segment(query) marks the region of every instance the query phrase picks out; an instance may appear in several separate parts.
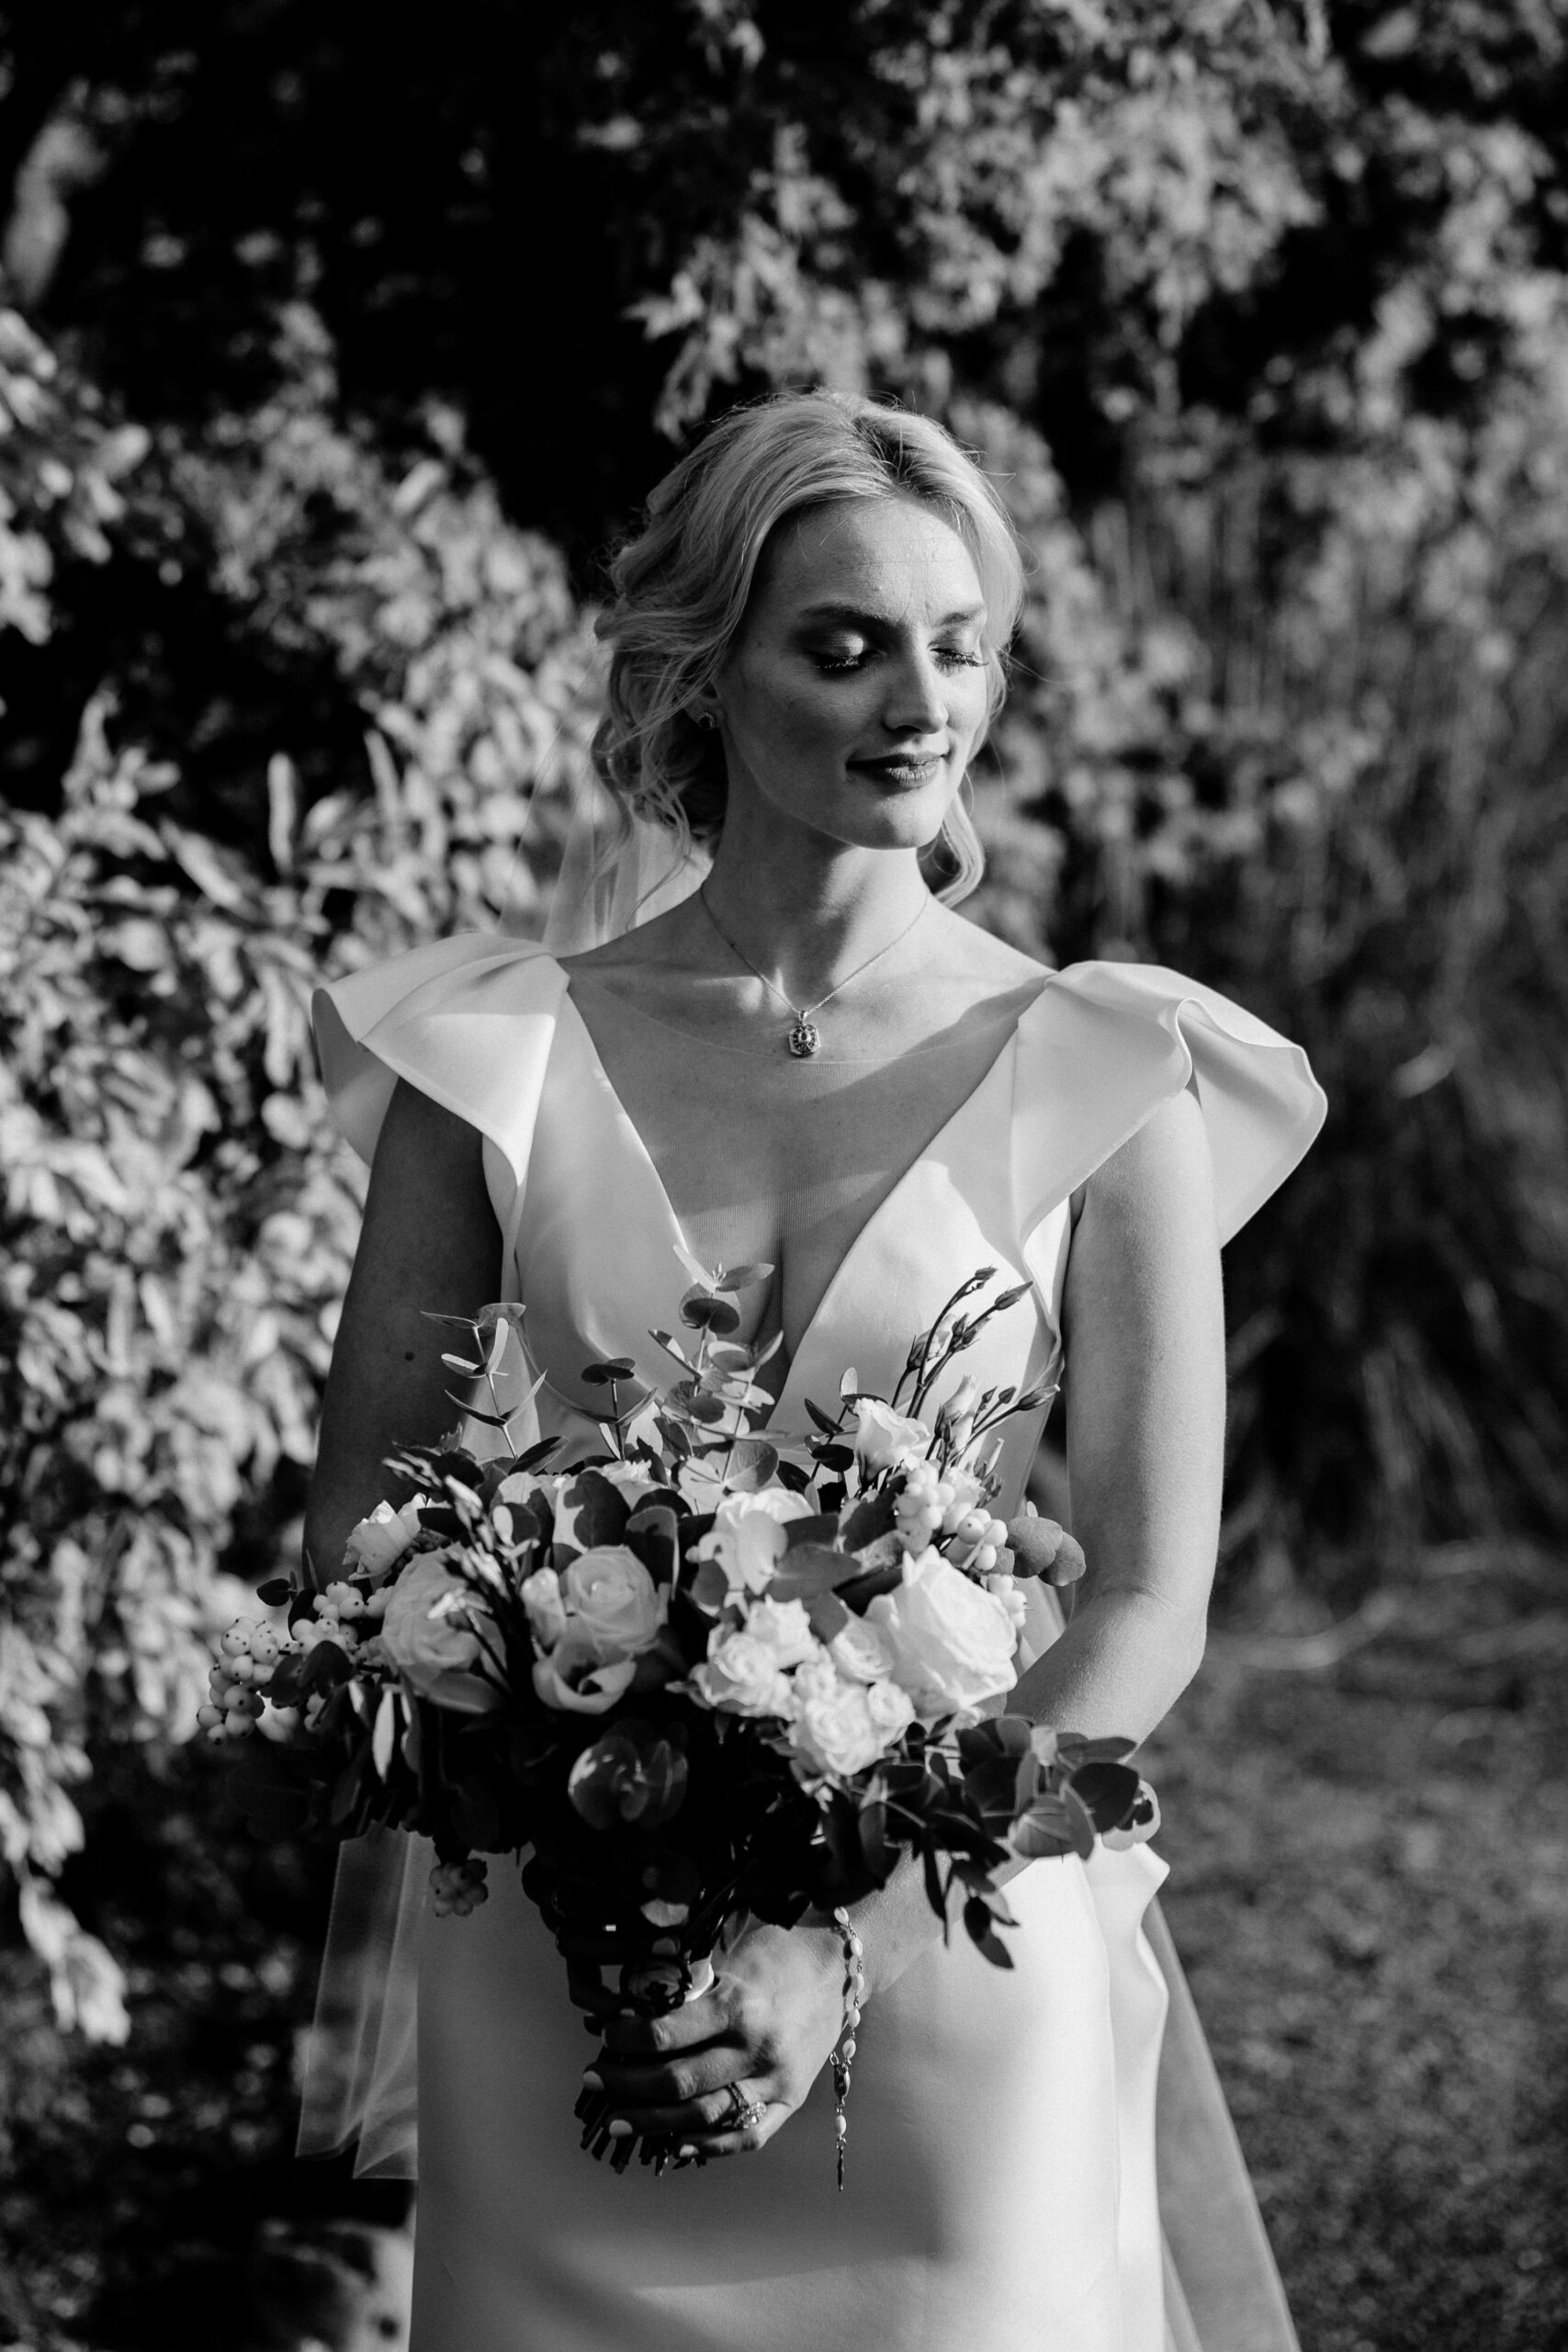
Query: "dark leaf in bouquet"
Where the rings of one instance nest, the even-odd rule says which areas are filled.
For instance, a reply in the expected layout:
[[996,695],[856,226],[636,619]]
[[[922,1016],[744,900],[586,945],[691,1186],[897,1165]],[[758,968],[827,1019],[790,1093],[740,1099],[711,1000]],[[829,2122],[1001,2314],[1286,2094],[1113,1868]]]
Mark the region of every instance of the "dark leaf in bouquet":
[[929,1838],[921,1845],[921,1857],[926,1893],[932,1910],[943,1924],[944,1942],[947,1935],[948,1918],[945,1890],[939,1860],[940,1849],[934,1840]]
[[559,1717],[542,1717],[513,1722],[507,1727],[506,1756],[510,1775],[520,1783],[530,1784],[545,1777],[553,1770],[563,1738]]
[[729,1450],[725,1473],[725,1484],[732,1491],[743,1493],[759,1492],[769,1485],[777,1468],[779,1458],[777,1449],[766,1440],[755,1436],[738,1439]]
[[256,1589],[256,1598],[265,1605],[270,1607],[286,1607],[298,1589],[290,1579],[286,1577],[275,1577],[263,1582]]
[[584,1385],[594,1387],[605,1386],[628,1381],[636,1377],[636,1366],[631,1359],[622,1357],[592,1364],[584,1368],[580,1376]]
[[630,1510],[625,1496],[598,1471],[586,1468],[565,1491],[565,1502],[575,1510],[573,1541],[581,1551],[621,1544]]
[[445,1392],[450,1400],[463,1408],[468,1419],[486,1427],[504,1430],[513,1418],[512,1414],[498,1415],[486,1412],[448,1390]]
[[461,1542],[467,1537],[468,1530],[465,1521],[452,1506],[443,1503],[434,1503],[423,1508],[418,1515],[422,1532],[444,1544]]
[[808,1397],[805,1401],[807,1414],[819,1430],[830,1439],[837,1439],[840,1433],[840,1419],[836,1417],[831,1417]]
[[794,1520],[784,1523],[784,1539],[786,1551],[799,1545],[832,1546],[838,1534],[838,1519],[835,1513],[823,1513]]
[[1066,1757],[1070,1742],[1075,1768],[1078,1762],[1121,1762],[1133,1754],[1138,1743],[1129,1737],[1110,1736],[1086,1739],[1077,1735],[1062,1735],[1059,1744],[1060,1752]]
[[829,1511],[836,1517],[847,1499],[847,1487],[841,1479],[836,1479],[821,1487],[818,1491],[818,1498]]
[[838,1594],[830,1589],[811,1593],[806,1600],[807,1615],[812,1631],[819,1641],[829,1645],[849,1622],[851,1611]]
[[1072,1832],[1075,1849],[1085,1861],[1092,1857],[1096,1832],[1096,1826],[1086,1806],[1069,1784],[1058,1792]]
[[685,1589],[692,1604],[710,1617],[716,1617],[725,1607],[728,1595],[728,1580],[721,1563],[714,1558],[699,1562]]
[[1076,1849],[1074,1830],[1062,1800],[1054,1795],[1038,1798],[1030,1812],[1015,1824],[1011,1835],[1011,1845],[1019,1856],[1028,1860],[1062,1855]]
[[703,1428],[715,1427],[724,1421],[730,1409],[724,1400],[695,1381],[690,1380],[674,1384],[666,1394],[666,1403],[671,1411]]
[[857,1575],[857,1564],[842,1553],[822,1544],[804,1544],[787,1548],[774,1570],[768,1588],[768,1598],[781,1601],[798,1600],[808,1601],[814,1595],[833,1590],[835,1587],[848,1582]]
[[971,1768],[964,1776],[964,1791],[990,1834],[998,1838],[1006,1837],[1017,1812],[1018,1767],[1014,1758],[998,1755]]
[[485,1466],[462,1449],[449,1448],[424,1453],[423,1458],[426,1474],[433,1483],[448,1484],[477,1493],[481,1485]]
[[956,1881],[969,1889],[973,1898],[984,1904],[996,1925],[1015,1928],[1020,1924],[1012,1911],[1002,1890],[994,1883],[991,1866],[964,1861],[955,1864],[953,1874]]
[[500,1806],[494,1791],[487,1780],[476,1773],[459,1780],[450,1790],[448,1797],[449,1816],[454,1832],[467,1847],[482,1851],[496,1851],[502,1842]]
[[889,1815],[885,1802],[873,1802],[863,1804],[859,1818],[860,1841],[866,1867],[878,1885],[885,1884],[908,1849],[908,1838],[900,1845],[889,1838]]
[[719,1337],[730,1337],[739,1329],[741,1319],[739,1310],[731,1299],[699,1286],[694,1286],[683,1295],[680,1305],[681,1321],[690,1329],[709,1331]]
[[1099,1832],[1119,1828],[1127,1821],[1136,1802],[1141,1785],[1139,1773],[1122,1762],[1102,1760],[1087,1762],[1072,1772],[1067,1790],[1081,1803]]
[[679,1564],[678,1519],[676,1510],[664,1504],[642,1503],[625,1524],[625,1541],[659,1585],[669,1585],[673,1579]]
[[361,1826],[357,1818],[375,1777],[367,1742],[342,1770],[333,1787],[328,1812],[328,1821],[331,1827],[347,1834],[356,1834]]
[[660,1630],[650,1647],[637,1657],[632,1682],[628,1687],[629,1694],[642,1694],[665,1688],[670,1682],[684,1674],[689,1663],[679,1641],[667,1626]]
[[818,1887],[817,1900],[823,1908],[861,1900],[878,1883],[867,1866],[862,1845],[858,1805],[855,1799],[835,1791],[821,1819],[828,1852]]
[[1007,1522],[1007,1542],[1014,1555],[1013,1574],[1025,1578],[1039,1577],[1058,1587],[1077,1581],[1084,1574],[1085,1563],[1081,1549],[1055,1521],[1025,1513]]
[[305,1655],[299,1687],[301,1694],[333,1689],[350,1679],[354,1669],[345,1653],[334,1641],[324,1641],[317,1644]]
[[277,1707],[299,1705],[304,1694],[303,1673],[310,1653],[295,1653],[281,1654],[275,1666],[266,1695]]
[[847,1516],[840,1531],[840,1539],[846,1550],[860,1551],[892,1532],[897,1522],[892,1493],[886,1486],[859,1498]]
[[290,1633],[302,1622],[314,1619],[314,1601],[316,1595],[313,1588],[302,1587],[294,1591],[288,1604],[288,1622]]
[[810,1483],[810,1474],[800,1465],[786,1459],[780,1459],[776,1474],[779,1484],[791,1492],[802,1493],[807,1490]]
[[989,1907],[982,1898],[971,1896],[964,1905],[964,1923],[972,1940],[987,1960],[995,1966],[1010,1970],[1014,1964],[1010,1954],[997,1934]]
[[897,1589],[902,1582],[902,1554],[898,1561],[883,1567],[855,1574],[840,1587],[840,1596],[855,1613],[862,1614],[875,1596]]
[[507,1465],[512,1473],[525,1473],[541,1467],[559,1450],[562,1441],[559,1437],[551,1437],[541,1440],[525,1449]]
[[1015,1758],[1031,1752],[1032,1727],[1027,1719],[1017,1715],[1000,1715],[962,1728],[956,1736],[960,1757],[967,1769],[998,1758]]
[[835,1473],[848,1472],[855,1458],[853,1449],[840,1442],[818,1443],[814,1442],[812,1450],[819,1468]]

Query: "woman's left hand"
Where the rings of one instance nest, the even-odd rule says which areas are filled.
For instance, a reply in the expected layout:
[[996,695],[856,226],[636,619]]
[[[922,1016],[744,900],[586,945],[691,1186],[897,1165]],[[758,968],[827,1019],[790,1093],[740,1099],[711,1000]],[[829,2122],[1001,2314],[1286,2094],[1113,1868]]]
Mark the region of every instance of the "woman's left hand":
[[[606,2025],[603,2050],[591,2069],[609,2097],[611,2119],[624,2119],[638,2132],[671,2134],[708,2157],[758,2148],[766,2143],[801,2103],[837,2044],[844,2026],[842,1945],[836,1928],[803,1923],[789,1930],[750,1920],[715,1958],[716,1982],[704,1996],[660,2018],[615,2018]],[[743,2106],[762,2109],[755,2120],[739,2120]]]

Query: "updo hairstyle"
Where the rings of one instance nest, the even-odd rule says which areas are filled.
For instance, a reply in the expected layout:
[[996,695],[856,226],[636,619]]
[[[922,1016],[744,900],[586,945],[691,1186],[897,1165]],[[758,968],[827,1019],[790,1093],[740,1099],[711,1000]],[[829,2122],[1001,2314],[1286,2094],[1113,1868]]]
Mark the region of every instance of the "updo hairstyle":
[[[1023,564],[1008,513],[985,476],[942,425],[924,416],[863,399],[822,390],[778,396],[730,413],[656,486],[649,500],[644,528],[620,548],[610,569],[615,598],[598,622],[598,636],[611,648],[606,709],[592,745],[595,769],[626,816],[658,824],[682,848],[714,842],[722,827],[727,789],[724,753],[717,734],[698,725],[699,700],[722,670],[743,623],[762,557],[775,533],[809,510],[849,499],[911,498],[933,512],[963,539],[976,566],[987,608],[981,644],[988,681],[988,726],[1005,696],[1004,658],[1023,598]],[[983,868],[980,848],[963,801],[955,798],[935,851],[941,897],[956,901],[975,887]]]

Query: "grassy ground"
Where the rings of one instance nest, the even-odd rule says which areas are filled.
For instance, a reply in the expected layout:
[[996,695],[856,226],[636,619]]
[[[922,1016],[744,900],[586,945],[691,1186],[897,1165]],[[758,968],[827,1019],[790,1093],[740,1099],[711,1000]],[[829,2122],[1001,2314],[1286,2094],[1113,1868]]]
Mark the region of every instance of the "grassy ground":
[[[1308,2352],[1568,2352],[1568,1619],[1552,1564],[1454,1552],[1394,1595],[1382,1629],[1348,1644],[1306,1633],[1217,1635],[1201,1679],[1160,1735],[1152,1764],[1166,1806],[1169,1921],[1189,1966]],[[57,2041],[28,1970],[5,1962],[8,2028],[0,2081],[9,2140],[0,2168],[0,2341],[41,2351],[296,2352],[310,2328],[290,2318],[310,2283],[257,2229],[268,2221],[306,2234],[324,2213],[394,2219],[399,2196],[289,2162],[294,2045],[307,2009],[326,1878],[308,1856],[263,1856],[215,1830],[206,1759],[193,1753],[155,1790],[130,1765],[96,1798],[94,1918],[133,1960],[138,2030],[127,2050],[85,2053]],[[165,1890],[152,1917],[141,1892]]]
[[1568,1616],[1552,1608],[1548,1567],[1454,1552],[1398,1594],[1387,1629],[1313,1669],[1314,1639],[1217,1637],[1202,1676],[1161,1733],[1155,1764],[1168,1826],[1160,1843],[1173,1867],[1167,1907],[1228,2093],[1307,2352],[1562,2352],[1568,2332]]

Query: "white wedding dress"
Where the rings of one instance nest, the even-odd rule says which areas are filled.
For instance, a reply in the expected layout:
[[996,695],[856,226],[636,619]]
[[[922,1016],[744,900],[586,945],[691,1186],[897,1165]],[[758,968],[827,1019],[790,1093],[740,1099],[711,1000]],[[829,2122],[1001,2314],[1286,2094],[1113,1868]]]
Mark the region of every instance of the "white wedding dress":
[[[491,1861],[490,1903],[469,1919],[418,1917],[417,1872],[408,1874],[403,1950],[417,1941],[418,2212],[413,2352],[1288,2352],[1295,2340],[1208,2057],[1151,1901],[1166,1867],[1145,1849],[1037,1862],[1011,1884],[1013,1970],[995,1970],[962,1939],[932,1949],[867,2007],[854,2074],[846,2194],[834,2191],[832,2104],[825,2074],[803,2107],[759,2154],[658,2178],[636,2166],[621,2177],[581,2153],[572,2106],[593,2045],[566,1995],[564,1966],[506,1863]],[[891,1393],[912,1334],[977,1266],[1032,1286],[1025,1306],[988,1324],[969,1364],[984,1384],[1032,1381],[1058,1363],[1071,1193],[1163,1102],[1191,1083],[1207,1118],[1226,1238],[1287,1175],[1320,1125],[1323,1102],[1301,1051],[1220,996],[1167,971],[1113,964],[1050,975],[978,1084],[886,1193],[847,1252],[794,1357],[770,1426],[796,1431],[852,1363],[863,1388]],[[675,1321],[683,1236],[654,1164],[611,1085],[559,964],[542,950],[498,936],[444,941],[336,984],[317,1001],[322,1065],[343,1133],[368,1159],[395,1078],[401,1077],[476,1126],[505,1249],[497,1295],[523,1298],[540,1429],[597,1447],[585,1363],[620,1353],[652,1385],[665,1376],[649,1329]],[[387,2024],[372,2103],[407,2122],[412,2039]],[[1018,1509],[1044,1414],[1008,1425],[1000,1510]],[[1033,1586],[1027,1641],[1036,1655],[1060,1627],[1052,1595]],[[1179,2032],[1160,2063],[1171,1989]]]

